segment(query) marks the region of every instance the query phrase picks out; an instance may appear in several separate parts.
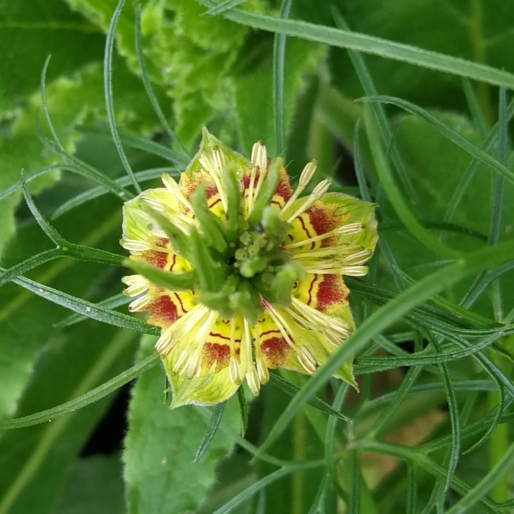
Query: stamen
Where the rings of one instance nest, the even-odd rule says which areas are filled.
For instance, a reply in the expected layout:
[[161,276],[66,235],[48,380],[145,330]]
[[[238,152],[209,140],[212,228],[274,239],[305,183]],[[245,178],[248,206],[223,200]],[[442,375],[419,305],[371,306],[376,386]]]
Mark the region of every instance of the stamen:
[[[311,251],[301,253],[297,252],[292,255],[292,259],[313,258],[320,258],[332,255],[342,256],[346,255],[349,257],[344,257],[344,261],[347,262],[347,259],[354,258],[357,254],[359,259],[362,257],[366,257],[364,261],[370,256],[371,252],[365,250],[361,251],[359,246],[349,246],[345,244],[322,248],[318,248]],[[364,251],[366,255],[362,255]]]
[[174,348],[177,344],[177,340],[172,337],[173,332],[170,327],[162,333],[158,340],[156,344],[155,349],[159,354],[164,355],[169,355]]
[[325,179],[316,186],[312,192],[306,199],[306,200],[297,210],[294,214],[287,219],[287,223],[292,223],[292,221],[304,212],[310,207],[317,201],[321,199],[328,190],[332,182],[328,179]]
[[255,166],[253,166],[250,173],[250,178],[248,191],[248,195],[246,201],[246,215],[250,215],[249,214],[253,208],[254,200],[254,192],[255,180],[258,168]]
[[[198,223],[192,217],[172,208],[167,204],[155,199],[146,198],[141,202],[147,205],[154,210],[165,215],[167,218],[172,219],[174,224],[178,226],[181,230],[185,231],[187,229],[183,228],[191,225],[195,225]],[[161,228],[155,224],[156,228]]]
[[191,379],[195,376],[199,376],[201,373],[201,353],[203,346],[201,348],[197,349],[191,357],[190,357],[186,371],[186,378]]
[[297,352],[299,351],[297,347],[290,337],[286,329],[288,327],[285,321],[271,304],[266,303],[265,308],[267,309],[270,316],[289,346]]
[[368,261],[372,254],[372,252],[368,250],[363,250],[359,252],[357,252],[344,258],[345,263],[349,265],[361,265],[367,261]]
[[238,361],[234,358],[231,357],[229,365],[229,377],[232,383],[236,385],[240,385],[241,384],[240,373],[239,365]]
[[252,358],[251,345],[251,340],[250,327],[248,321],[245,319],[243,319],[243,323],[244,327],[240,350],[240,355],[239,376],[241,381],[243,380],[249,367],[249,364]]
[[[190,333],[198,324],[202,324],[202,319],[209,313],[209,309],[202,305],[197,305],[173,323],[173,325],[169,328],[170,332],[170,336],[174,341],[178,341],[186,334]],[[163,357],[169,354],[172,348],[165,347],[164,342],[160,345],[160,339],[157,343],[155,348],[158,353]]]
[[309,266],[305,266],[306,273],[317,274],[335,274],[358,277],[359,276],[365,276],[368,271],[368,266],[345,266],[337,267],[336,263],[327,263],[330,265],[326,267],[320,267],[316,268],[315,265]]
[[125,289],[124,294],[128,296],[137,296],[142,293],[149,289],[150,284],[147,279],[140,275],[130,275],[122,278],[122,282],[129,286]]
[[206,340],[212,329],[212,327],[218,315],[217,311],[211,311],[208,316],[207,320],[203,324],[197,332],[192,346],[194,352],[189,361],[186,372],[187,379],[189,379],[201,373],[201,354]]
[[258,167],[261,169],[267,169],[267,151],[265,146],[259,141],[253,145],[251,156],[251,161],[253,165]]
[[260,386],[261,384],[259,380],[257,372],[253,364],[253,361],[251,361],[251,365],[248,370],[246,374],[247,383],[252,393],[255,397],[259,395],[260,391]]
[[316,372],[317,366],[317,362],[312,354],[305,346],[301,346],[297,356],[300,363],[304,369],[308,374],[312,374]]
[[307,186],[312,178],[316,170],[317,166],[317,161],[313,160],[306,165],[303,170],[300,176],[298,186],[292,195],[286,203],[281,210],[281,212],[285,212],[298,197],[303,191]]
[[154,299],[154,297],[149,295],[145,295],[140,297],[133,301],[129,304],[128,309],[131,312],[136,312],[142,309],[151,303]]
[[175,196],[185,207],[191,211],[193,210],[191,205],[185,196],[177,183],[173,177],[165,173],[161,174],[161,180],[162,180],[167,190]]
[[185,348],[181,353],[174,366],[173,367],[173,372],[178,374],[182,374],[185,370],[189,361],[190,355],[189,353]]
[[126,239],[121,239],[120,243],[123,248],[130,251],[146,251],[155,249],[157,247],[153,245],[146,241]]
[[264,357],[261,350],[261,342],[259,333],[258,329],[253,331],[254,340],[255,356],[257,372],[259,380],[262,385],[266,384],[269,380],[269,372],[265,362]]
[[240,385],[241,383],[239,365],[238,361],[236,357],[235,342],[235,333],[236,323],[233,317],[230,321],[230,352],[229,373],[229,377],[232,382],[236,385]]
[[293,297],[293,304],[292,308],[286,308],[286,312],[290,315],[302,326],[307,329],[315,329],[325,336],[326,340],[332,346],[336,348],[340,345],[341,341],[347,338],[350,332],[349,325],[339,318],[334,318],[330,317]]
[[213,151],[213,160],[217,169],[218,174],[221,175],[222,172],[226,165],[225,157],[223,153],[217,148]]
[[338,235],[343,235],[358,233],[363,229],[363,225],[359,223],[351,223],[353,224],[344,225],[333,230],[320,235],[309,238],[305,240],[300,241],[285,245],[281,248],[286,249],[290,249],[300,247],[326,238],[331,237]]
[[216,185],[220,199],[224,208],[226,213],[228,209],[228,204],[226,191],[221,177],[222,168],[219,167],[222,161],[224,162],[223,156],[219,157],[218,153],[221,154],[220,150],[215,150],[211,156],[204,153],[199,157],[200,162],[205,170],[210,174],[214,181]]

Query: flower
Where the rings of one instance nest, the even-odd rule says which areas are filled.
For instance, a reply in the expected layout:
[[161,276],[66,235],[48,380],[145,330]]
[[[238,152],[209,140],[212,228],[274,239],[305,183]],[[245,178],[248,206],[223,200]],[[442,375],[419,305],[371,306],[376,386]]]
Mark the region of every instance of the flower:
[[[368,271],[364,264],[371,257],[377,238],[374,205],[340,193],[329,193],[330,180],[322,180],[309,195],[300,197],[314,175],[316,162],[306,164],[294,191],[280,158],[270,161],[262,143],[255,143],[250,161],[231,150],[204,129],[200,150],[177,182],[169,175],[162,175],[165,188],[147,190],[125,204],[122,246],[131,252],[129,265],[137,274],[124,277],[127,295],[135,297],[129,307],[131,312],[151,312],[147,322],[163,329],[155,348],[161,357],[173,391],[172,408],[186,404],[211,405],[224,401],[236,392],[245,378],[253,395],[258,395],[261,386],[269,380],[269,370],[280,367],[312,375],[355,328],[348,301],[349,291],[342,276],[362,276]],[[351,362],[346,362],[335,375],[355,386]]]

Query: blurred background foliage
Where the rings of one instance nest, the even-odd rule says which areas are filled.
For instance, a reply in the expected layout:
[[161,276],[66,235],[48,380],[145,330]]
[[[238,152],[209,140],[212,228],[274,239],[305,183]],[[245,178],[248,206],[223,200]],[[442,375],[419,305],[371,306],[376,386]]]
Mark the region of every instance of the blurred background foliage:
[[[338,384],[330,383],[318,396],[330,404],[336,396],[352,424],[341,423],[310,406],[298,413],[287,431],[255,462],[250,459],[291,399],[272,382],[251,405],[246,441],[242,440],[237,398],[229,400],[220,425],[199,463],[192,462],[205,433],[212,427],[211,410],[189,407],[168,411],[163,370],[158,365],[118,393],[47,423],[0,433],[0,514],[52,514],[107,513],[159,514],[229,512],[228,501],[240,498],[234,513],[351,513],[444,512],[481,481],[511,449],[512,339],[507,329],[514,318],[514,276],[511,257],[496,275],[472,276],[445,290],[445,300],[392,325],[356,362],[362,393],[344,396]],[[58,166],[64,160],[37,137],[47,133],[40,96],[41,70],[51,54],[46,80],[47,107],[64,149],[113,180],[125,174],[108,129],[104,91],[104,46],[117,0],[0,0],[0,252],[6,269],[53,247],[23,200],[19,170],[31,179],[29,187],[41,212],[67,241],[120,253],[121,199],[111,195],[92,195],[93,181]],[[141,43],[149,79],[165,116],[187,153],[194,153],[203,124],[229,145],[248,155],[254,142],[262,139],[272,156],[281,150],[275,134],[274,34],[228,20],[193,0],[148,0],[141,3]],[[362,132],[356,165],[355,126],[364,124],[364,103],[354,100],[369,95],[347,50],[315,41],[308,33],[306,39],[288,38],[283,76],[286,145],[283,150],[289,173],[295,177],[309,158],[319,160],[319,176],[334,176],[336,189],[356,195],[370,194],[380,204],[381,248],[373,262],[368,285],[380,288],[368,293],[354,280],[353,308],[358,324],[408,284],[399,270],[418,281],[447,261],[402,224],[392,195],[379,186],[380,168]],[[150,354],[153,339],[90,319],[73,325],[54,327],[70,313],[12,282],[0,287],[0,423],[48,409],[87,393]],[[424,226],[451,248],[468,253],[511,238],[514,220],[513,181],[499,182],[483,159],[474,158],[424,117],[389,104],[385,108],[390,139],[385,149],[407,204]],[[471,61],[514,73],[514,4],[503,0],[335,0],[329,1],[293,0],[289,18],[334,28],[340,14],[352,31]],[[370,55],[363,57],[377,93],[412,101],[461,138],[513,170],[506,122],[497,126],[498,117],[512,117],[512,106],[498,105],[498,87],[478,81],[379,56],[381,42],[366,40]],[[114,109],[129,161],[136,172],[165,169],[176,175],[185,165],[161,124],[141,81],[135,37],[135,7],[128,1],[118,19],[112,71]],[[29,279],[94,303],[121,293],[120,267],[61,258],[23,272]],[[514,478],[512,471],[491,479],[467,512],[509,512]],[[270,0],[216,3],[279,18],[282,2]],[[457,343],[473,346],[492,331],[495,348],[483,348],[475,358],[451,359]],[[448,361],[416,364],[408,358],[438,353],[438,340]],[[502,422],[479,449],[461,456],[502,416]],[[308,381],[305,377],[286,374],[282,377],[300,389]],[[443,480],[456,468],[457,478],[446,491]],[[269,487],[251,489],[269,476]],[[475,432],[463,433],[473,423],[481,424]],[[356,451],[347,443],[363,438]],[[290,461],[308,463],[296,471]],[[446,328],[448,341],[435,328]]]

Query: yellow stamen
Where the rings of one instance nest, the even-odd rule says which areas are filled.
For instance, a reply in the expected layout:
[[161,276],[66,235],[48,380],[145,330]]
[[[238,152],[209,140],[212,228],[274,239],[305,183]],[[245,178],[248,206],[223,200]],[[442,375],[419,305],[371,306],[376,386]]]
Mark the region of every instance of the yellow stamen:
[[305,240],[299,241],[285,245],[281,248],[286,249],[290,249],[300,247],[318,241],[322,240],[326,238],[333,237],[337,235],[349,234],[353,234],[358,232],[362,230],[363,225],[359,223],[352,223],[335,229],[320,235],[309,238]]
[[292,195],[286,203],[280,211],[284,213],[299,196],[307,186],[312,178],[316,170],[317,166],[317,161],[313,160],[306,165],[301,173],[298,186]]
[[136,312],[142,309],[152,302],[154,299],[154,297],[150,295],[144,295],[131,302],[128,307],[129,312]]
[[305,346],[301,346],[299,351],[297,355],[299,361],[302,366],[307,373],[312,374],[316,371],[317,366],[317,362],[312,354]]
[[264,357],[261,350],[261,341],[260,339],[259,330],[255,329],[253,332],[254,339],[255,357],[258,377],[260,382],[262,385],[266,384],[269,380],[269,372],[265,362]]
[[180,187],[173,177],[165,173],[161,174],[161,180],[162,180],[167,190],[186,207],[189,211],[193,212],[192,206],[183,193]]
[[[299,216],[309,208],[317,201],[321,199],[328,190],[332,182],[328,179],[325,179],[316,186],[312,192],[306,199],[304,203],[300,206],[294,214],[287,219],[287,223],[292,223],[293,220]],[[284,215],[283,213],[280,214]]]
[[262,170],[267,169],[267,151],[265,146],[259,141],[253,145],[252,150],[251,157],[251,161],[253,165],[258,167]]
[[148,290],[150,286],[150,284],[148,280],[140,275],[133,275],[129,276],[122,277],[122,282],[129,286],[125,289],[124,294],[128,296],[137,296],[142,293]]

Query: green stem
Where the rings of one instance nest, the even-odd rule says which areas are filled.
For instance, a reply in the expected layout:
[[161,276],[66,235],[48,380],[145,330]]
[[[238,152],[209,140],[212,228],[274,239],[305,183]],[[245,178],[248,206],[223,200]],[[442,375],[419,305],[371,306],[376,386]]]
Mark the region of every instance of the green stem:
[[[508,431],[509,425],[506,423],[497,426],[489,441],[489,468],[493,469],[503,457],[509,448],[509,440]],[[494,486],[490,495],[495,502],[500,503],[509,500],[509,487],[508,476],[504,475]],[[492,411],[497,408],[499,396],[497,392],[492,391],[488,393],[488,400],[489,410]]]
[[[486,49],[482,32],[482,11],[481,0],[470,0],[470,13],[469,24],[470,40],[474,61],[481,64],[486,64]],[[493,114],[490,102],[490,90],[489,85],[484,82],[480,81],[477,84],[477,94],[484,118],[490,128],[493,124]]]
[[[295,461],[300,462],[305,461],[307,456],[306,451],[307,438],[306,429],[306,421],[303,413],[299,413],[295,418],[293,425],[293,457]],[[303,493],[305,489],[305,470],[300,470],[292,475],[292,491],[291,514],[303,514],[303,501],[304,497]]]

